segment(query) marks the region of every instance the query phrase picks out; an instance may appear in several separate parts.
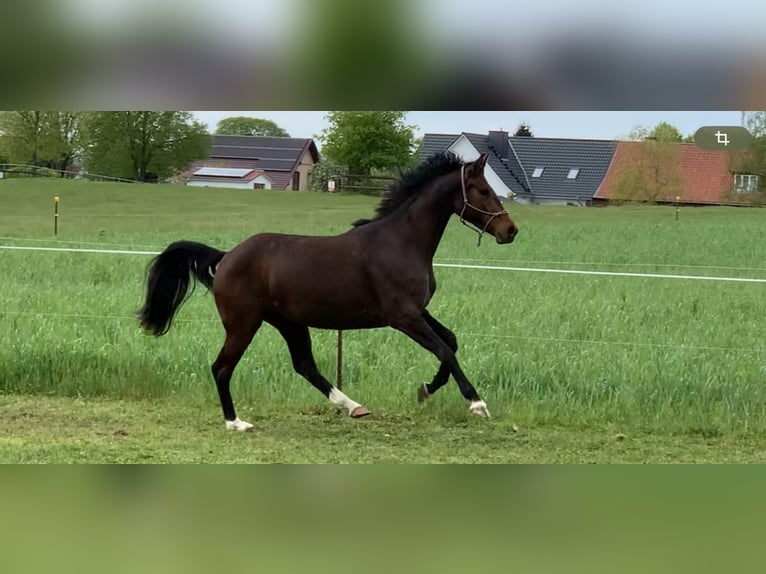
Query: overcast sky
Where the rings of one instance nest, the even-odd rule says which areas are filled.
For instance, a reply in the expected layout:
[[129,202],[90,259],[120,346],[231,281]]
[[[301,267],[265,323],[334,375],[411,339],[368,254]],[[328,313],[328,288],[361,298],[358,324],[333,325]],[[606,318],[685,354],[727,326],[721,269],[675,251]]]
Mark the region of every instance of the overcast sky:
[[[502,129],[512,132],[523,122],[529,123],[535,136],[544,137],[603,139],[614,139],[627,134],[635,125],[643,125],[650,128],[664,120],[674,125],[685,135],[691,134],[704,125],[741,125],[741,111],[525,111],[480,111],[472,112],[428,111],[412,111],[407,114],[407,123],[416,126],[416,133],[418,137],[426,133],[452,133],[469,132],[484,133],[493,129]],[[194,116],[208,125],[212,133],[219,120],[226,117],[242,115],[270,119],[286,130],[292,137],[315,137],[327,126],[324,111],[196,111]]]

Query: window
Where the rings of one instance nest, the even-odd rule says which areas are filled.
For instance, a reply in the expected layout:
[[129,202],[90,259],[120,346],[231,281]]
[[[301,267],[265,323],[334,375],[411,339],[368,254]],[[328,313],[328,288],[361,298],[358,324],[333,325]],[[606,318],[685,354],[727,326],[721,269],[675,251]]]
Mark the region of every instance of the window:
[[544,170],[544,168],[540,167],[536,167],[538,168],[535,168],[532,174],[532,177],[535,178],[539,178],[541,177]]
[[567,177],[567,179],[575,179],[578,177],[579,173],[579,168],[573,168],[569,170]]
[[292,180],[292,190],[297,191],[300,189],[300,172],[297,171],[293,173]]
[[759,176],[750,174],[735,174],[735,191],[738,193],[750,193],[758,190],[759,182]]
[[265,184],[261,183],[254,183],[254,189],[265,189]]

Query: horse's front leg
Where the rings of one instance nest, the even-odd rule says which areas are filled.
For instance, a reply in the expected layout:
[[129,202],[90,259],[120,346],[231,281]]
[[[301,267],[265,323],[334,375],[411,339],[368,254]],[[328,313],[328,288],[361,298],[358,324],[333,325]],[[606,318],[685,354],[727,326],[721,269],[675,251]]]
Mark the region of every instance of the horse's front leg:
[[[440,366],[431,383],[423,383],[418,389],[417,397],[419,402],[423,402],[448,382],[450,374],[450,370],[448,365],[442,363]],[[423,317],[436,334],[437,334],[453,353],[456,353],[458,349],[457,339],[453,332],[438,321],[425,310],[423,310]]]
[[408,316],[404,316],[391,325],[401,331],[425,348],[433,353],[441,361],[440,372],[443,368],[454,377],[465,399],[470,402],[469,410],[473,414],[489,418],[489,413],[486,405],[461,369],[454,352],[450,347],[437,333],[423,314],[415,314]]

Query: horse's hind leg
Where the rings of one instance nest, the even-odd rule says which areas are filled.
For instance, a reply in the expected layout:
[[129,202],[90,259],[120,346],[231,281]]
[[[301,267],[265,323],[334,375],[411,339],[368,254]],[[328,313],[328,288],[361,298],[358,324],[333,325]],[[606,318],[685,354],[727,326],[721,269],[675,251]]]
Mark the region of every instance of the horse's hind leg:
[[354,418],[359,418],[370,414],[366,408],[352,400],[330,383],[319,371],[316,365],[312,350],[310,335],[308,327],[279,318],[266,319],[278,330],[285,340],[288,346],[295,371],[306,379],[333,403],[339,407],[346,409],[349,415]]
[[[450,374],[450,369],[448,365],[442,363],[439,368],[431,383],[423,383],[418,389],[418,402],[423,402],[448,382]],[[456,337],[453,332],[434,318],[426,311],[423,311],[423,316],[426,321],[434,331],[448,346],[453,353],[457,352],[458,346]]]
[[234,370],[261,324],[261,319],[238,317],[236,321],[228,324],[224,323],[226,330],[226,338],[223,346],[211,369],[217,388],[224,416],[226,429],[236,431],[249,431],[253,429],[253,425],[237,418],[230,391],[230,381]]

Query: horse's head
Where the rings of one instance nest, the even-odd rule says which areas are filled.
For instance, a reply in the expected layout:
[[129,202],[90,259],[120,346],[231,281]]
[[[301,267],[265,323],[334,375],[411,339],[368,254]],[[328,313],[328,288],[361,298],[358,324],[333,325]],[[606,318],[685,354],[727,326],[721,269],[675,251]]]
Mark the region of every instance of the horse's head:
[[479,233],[479,242],[484,232],[491,233],[499,244],[512,242],[517,234],[518,229],[503,207],[499,199],[490,186],[484,176],[484,169],[488,156],[483,153],[476,161],[468,163],[462,166],[460,175],[461,179],[461,192],[456,201],[455,210],[460,217],[461,223],[473,225]]

